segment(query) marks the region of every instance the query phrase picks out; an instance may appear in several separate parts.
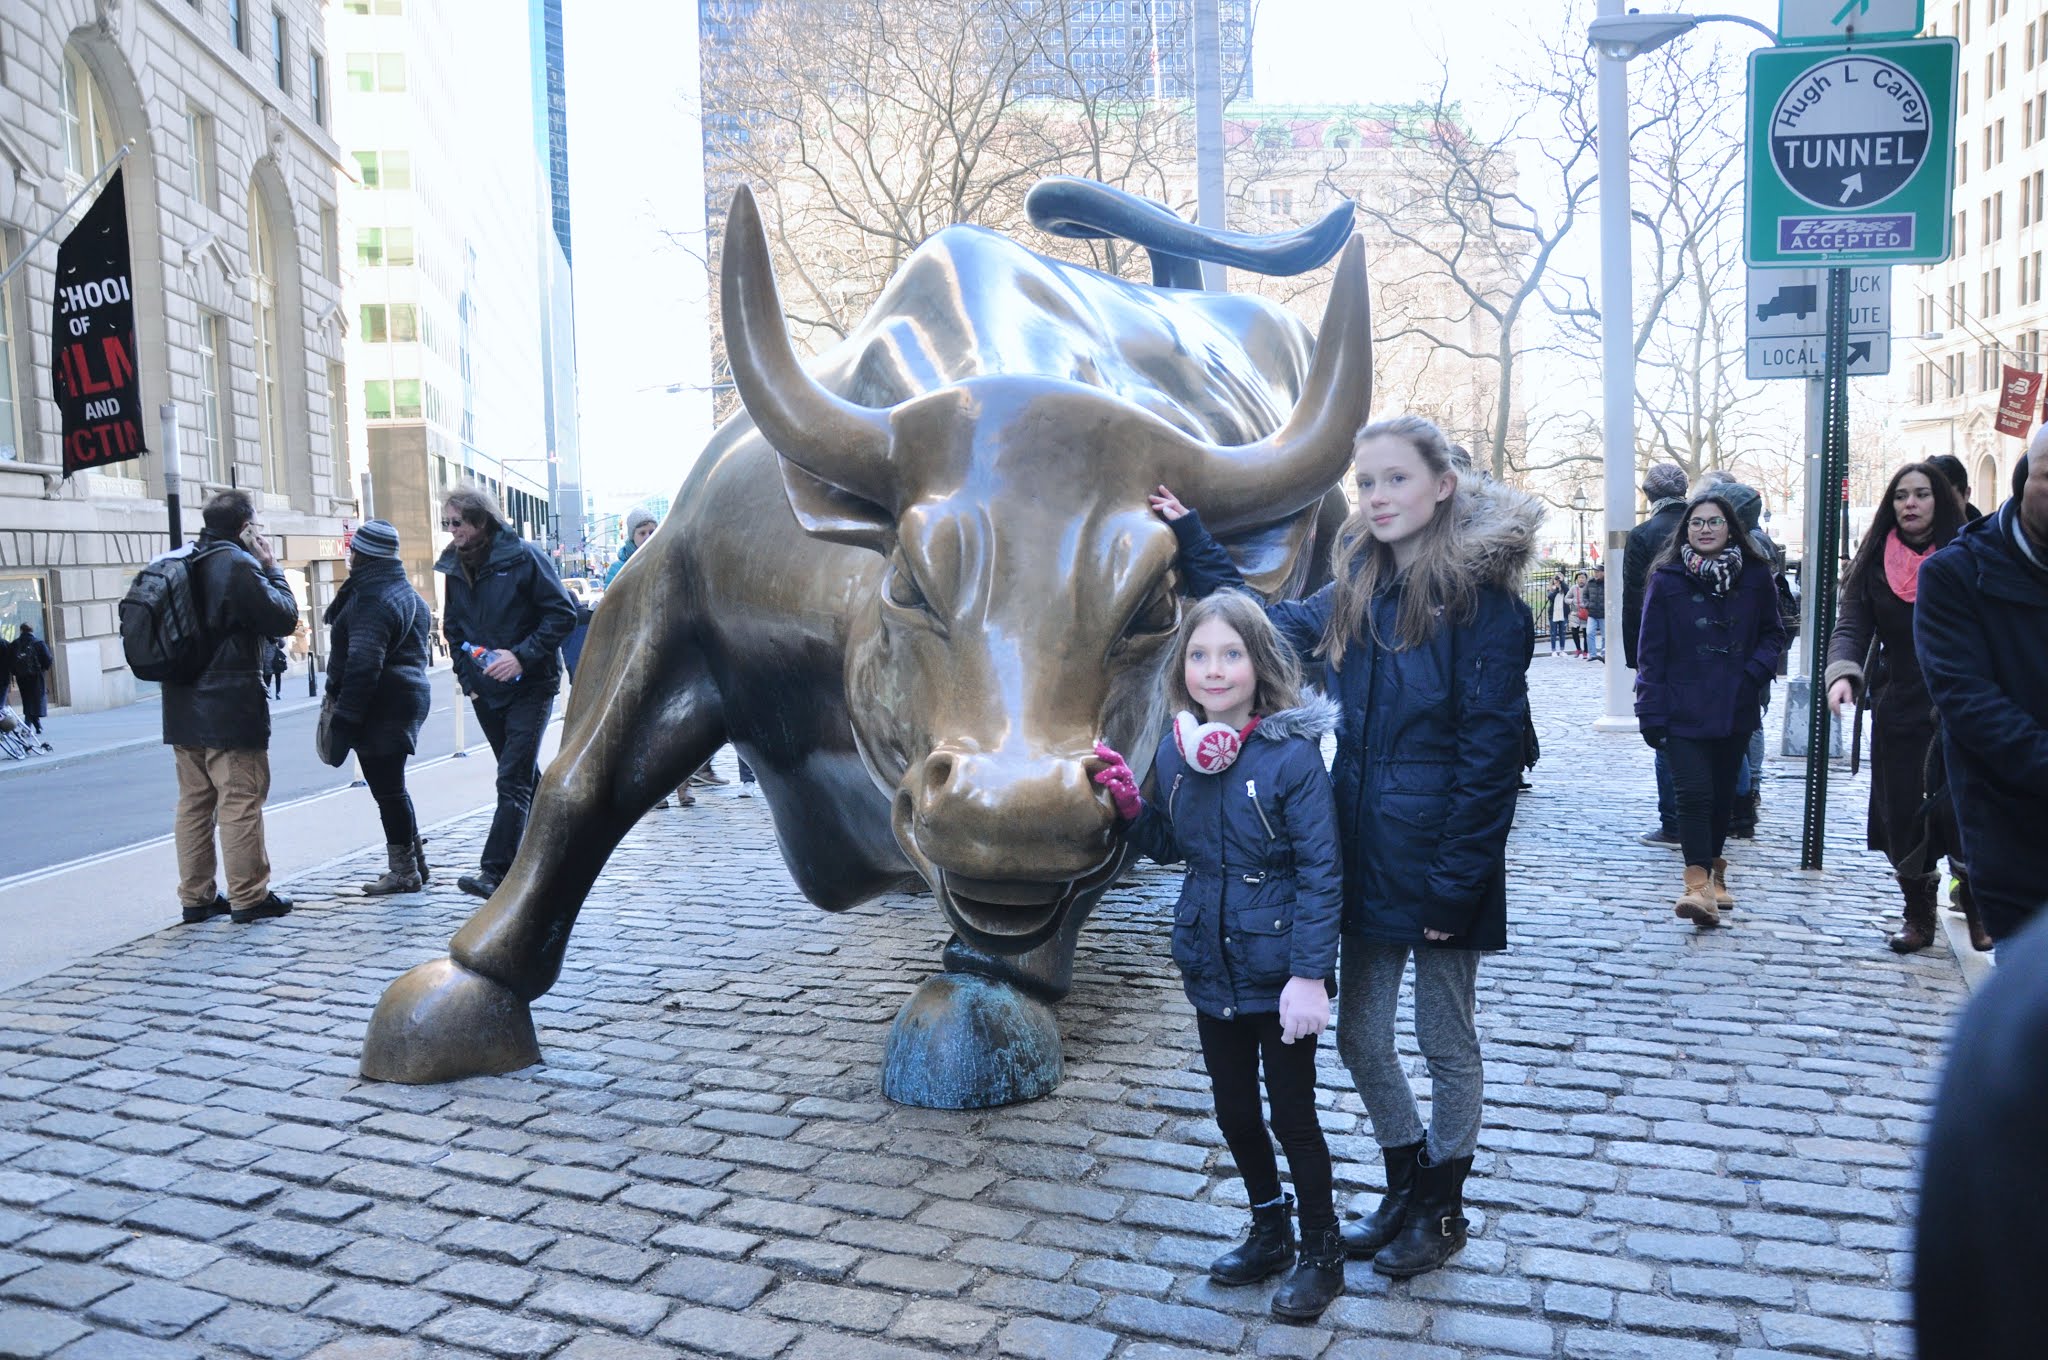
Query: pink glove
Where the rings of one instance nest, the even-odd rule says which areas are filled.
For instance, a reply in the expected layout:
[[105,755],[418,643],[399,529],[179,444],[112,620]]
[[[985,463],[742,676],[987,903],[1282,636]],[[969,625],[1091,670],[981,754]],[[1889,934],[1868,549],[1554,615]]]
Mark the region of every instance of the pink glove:
[[1120,820],[1127,822],[1137,819],[1144,806],[1133,775],[1123,756],[1109,746],[1099,742],[1095,745],[1095,753],[1104,763],[1104,768],[1094,775],[1094,782],[1104,787],[1109,793]]

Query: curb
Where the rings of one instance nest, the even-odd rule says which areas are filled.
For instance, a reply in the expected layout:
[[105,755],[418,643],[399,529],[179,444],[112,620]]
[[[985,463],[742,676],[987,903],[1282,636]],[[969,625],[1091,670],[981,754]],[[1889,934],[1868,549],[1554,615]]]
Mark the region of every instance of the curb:
[[[136,750],[162,746],[161,730],[154,736],[139,737],[10,762],[0,766],[0,782],[69,764],[78,763]],[[316,706],[322,701],[316,698],[277,702],[270,710],[273,716],[280,716]]]

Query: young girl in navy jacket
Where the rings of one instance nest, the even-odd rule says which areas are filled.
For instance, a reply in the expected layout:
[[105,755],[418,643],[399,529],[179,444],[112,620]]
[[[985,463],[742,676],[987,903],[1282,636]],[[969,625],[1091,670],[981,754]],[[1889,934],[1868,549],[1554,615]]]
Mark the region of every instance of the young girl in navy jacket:
[[[1345,1248],[1387,1276],[1406,1277],[1439,1267],[1466,1243],[1462,1196],[1481,1125],[1483,1076],[1474,1005],[1479,958],[1506,947],[1505,851],[1517,794],[1532,618],[1518,596],[1542,512],[1535,499],[1478,476],[1431,421],[1405,415],[1365,426],[1354,441],[1357,507],[1337,535],[1331,584],[1307,599],[1273,604],[1266,612],[1297,651],[1317,658],[1320,684],[1341,705],[1333,777],[1344,866],[1341,958],[1344,987],[1337,1043],[1368,1112],[1385,1164],[1387,1192],[1375,1213],[1342,1229]],[[1235,564],[1190,510],[1162,486],[1152,505],[1177,533],[1182,569],[1191,595],[1244,584]],[[1396,1047],[1396,1003],[1413,959],[1415,1035],[1432,1080],[1432,1114],[1425,1130]]]
[[[1334,725],[1336,706],[1323,698],[1301,700],[1299,665],[1254,598],[1228,590],[1194,603],[1183,616],[1165,683],[1176,720],[1153,763],[1154,801],[1143,800],[1121,755],[1101,745],[1098,781],[1108,788],[1136,846],[1161,863],[1188,862],[1174,918],[1171,949],[1193,1007],[1220,1128],[1246,1185],[1253,1221],[1246,1241],[1211,1265],[1211,1280],[1234,1285],[1254,1283],[1295,1265],[1272,1299],[1273,1315],[1295,1321],[1314,1319],[1342,1292],[1344,1255],[1334,1208],[1330,1154],[1316,1114],[1316,1038],[1329,1023],[1329,983],[1335,972],[1341,885],[1333,796],[1317,743]],[[1271,1137],[1284,1148],[1299,1206],[1302,1245],[1297,1263],[1288,1197],[1282,1191]],[[1262,1063],[1271,1120],[1261,1118],[1259,1080]]]

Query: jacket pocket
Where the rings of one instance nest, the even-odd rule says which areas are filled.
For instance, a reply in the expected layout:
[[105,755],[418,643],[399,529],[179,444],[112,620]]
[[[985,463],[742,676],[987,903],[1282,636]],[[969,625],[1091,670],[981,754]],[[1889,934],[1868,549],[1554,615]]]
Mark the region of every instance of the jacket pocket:
[[1211,951],[1204,948],[1200,935],[1202,914],[1195,884],[1191,881],[1184,884],[1182,895],[1176,905],[1170,947],[1173,960],[1187,978],[1202,973],[1205,958]]
[[1232,911],[1232,948],[1244,982],[1254,988],[1279,987],[1291,976],[1292,933],[1296,909],[1293,878],[1270,878],[1253,892],[1251,899]]

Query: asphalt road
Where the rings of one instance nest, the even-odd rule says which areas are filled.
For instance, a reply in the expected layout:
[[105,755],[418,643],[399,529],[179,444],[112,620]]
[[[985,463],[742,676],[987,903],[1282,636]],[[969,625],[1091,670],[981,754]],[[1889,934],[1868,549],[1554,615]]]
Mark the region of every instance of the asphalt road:
[[[6,806],[9,834],[0,845],[0,878],[91,857],[172,834],[177,784],[170,752],[160,745],[149,745],[22,772],[0,781],[0,806]],[[272,789],[266,806],[270,808],[349,785],[355,775],[351,764],[336,770],[321,763],[312,750],[318,706],[306,705],[274,715],[271,748]],[[455,744],[452,673],[444,670],[430,674],[435,698],[412,764],[450,756]],[[488,747],[474,716],[465,710],[465,738],[471,750],[488,755]],[[304,698],[302,677],[298,689],[287,679],[286,703]],[[555,711],[558,717],[566,698],[557,697]]]

